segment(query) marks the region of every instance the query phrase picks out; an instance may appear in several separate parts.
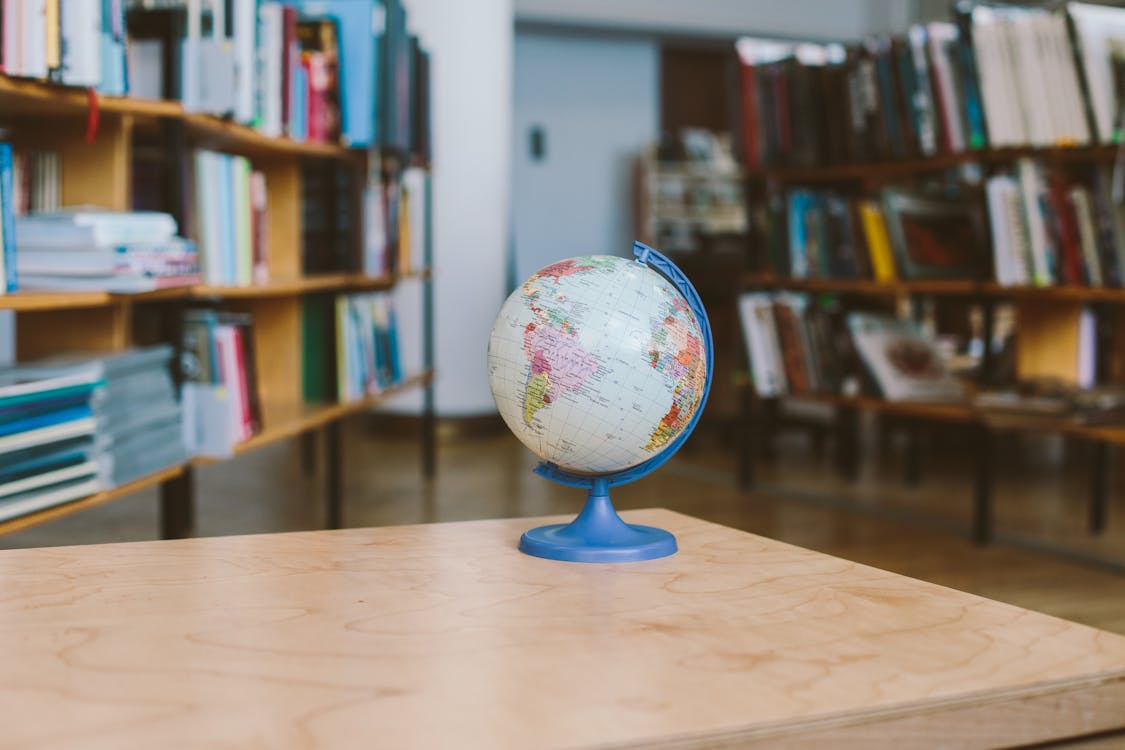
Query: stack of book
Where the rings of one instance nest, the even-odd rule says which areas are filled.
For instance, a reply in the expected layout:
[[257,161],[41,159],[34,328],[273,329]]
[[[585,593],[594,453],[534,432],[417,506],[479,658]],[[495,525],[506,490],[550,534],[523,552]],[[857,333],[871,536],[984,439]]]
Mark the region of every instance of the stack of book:
[[336,296],[336,354],[337,398],[341,401],[350,401],[377,394],[402,380],[402,374],[398,343],[398,333],[391,295],[387,292]]
[[873,37],[860,44],[800,44],[744,37],[735,44],[739,63],[743,157],[750,168],[860,162],[960,152],[986,148],[1114,143],[1121,141],[1122,73],[1125,68],[1125,8],[1079,2],[1017,7],[961,0],[954,4],[954,21],[912,26],[906,35]]
[[203,279],[209,285],[243,286],[266,281],[268,277],[267,192],[263,173],[252,170],[249,160],[244,157],[199,149],[194,155],[194,201],[192,217],[194,235],[198,240]]
[[1079,177],[1048,169],[1030,159],[1020,159],[1009,172],[991,177],[987,182],[987,204],[992,230],[996,281],[1003,285],[1027,285],[1046,286],[1056,284],[1121,287],[1125,282],[1125,219],[1122,205],[1112,197],[1112,171],[1106,167],[1096,167]]
[[804,278],[870,279],[885,283],[900,279],[978,279],[987,276],[989,269],[987,228],[976,198],[925,189],[886,188],[876,197],[852,197],[835,191],[795,188],[783,195],[771,194],[756,215],[754,226],[762,257],[759,267],[783,277]]
[[57,356],[17,368],[22,375],[43,378],[82,377],[94,379],[97,384],[89,401],[95,422],[94,449],[104,487],[110,488],[127,483],[165,468],[182,463],[186,457],[183,440],[182,414],[170,371],[173,349],[169,344],[104,355],[73,354]]
[[8,75],[52,80],[69,85],[95,88],[104,94],[121,95],[127,91],[124,3],[119,0],[98,0],[78,2],[61,2],[57,0],[6,0],[0,7],[0,71]]
[[15,222],[16,264],[19,288],[54,290],[99,290],[120,293],[134,293],[199,283],[199,264],[194,242],[178,237],[175,220],[168,214],[157,212],[116,212],[86,207],[18,217]]
[[120,485],[183,462],[186,456],[182,440],[181,414],[169,371],[172,349],[167,345],[109,355],[66,355],[0,372],[0,520],[22,515]]
[[0,370],[0,521],[77,499],[100,491],[105,485],[95,445],[96,422],[90,402],[100,382],[93,370],[53,377],[39,377],[24,373],[17,369]]
[[818,304],[807,295],[792,293],[745,293],[739,300],[740,314],[755,392],[762,397],[858,391],[859,383],[866,383],[875,394],[892,401],[961,401],[965,395],[961,382],[949,372],[936,344],[915,325],[890,316],[853,312],[843,316]]
[[249,315],[201,309],[187,311],[184,316],[181,370],[184,380],[182,390],[184,440],[190,455],[230,456],[236,445],[250,438],[262,429],[262,412],[257,382],[252,320]]

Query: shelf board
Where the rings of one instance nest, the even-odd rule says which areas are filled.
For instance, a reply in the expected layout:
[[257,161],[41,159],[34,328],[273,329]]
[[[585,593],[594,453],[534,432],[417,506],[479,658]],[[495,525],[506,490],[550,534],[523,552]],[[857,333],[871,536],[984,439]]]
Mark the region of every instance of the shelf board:
[[[432,373],[426,372],[407,378],[401,383],[380,393],[357,400],[344,403],[324,403],[280,402],[263,404],[263,431],[234,447],[234,455],[241,455],[318,428],[345,417],[365,411],[403,392],[427,385],[432,379]],[[210,457],[197,457],[191,460],[194,466],[206,466],[225,459]]]
[[[868,296],[890,296],[905,293],[919,293],[953,295],[970,295],[983,293],[985,285],[978,281],[968,280],[937,280],[882,282],[866,279],[831,279],[817,278],[801,279],[780,277],[770,274],[750,273],[743,276],[743,286],[770,289],[783,289],[796,291],[829,292],[852,294]],[[994,285],[999,290],[1005,288]]]
[[109,502],[145,489],[156,486],[181,475],[184,469],[184,465],[178,464],[146,476],[129,483],[73,501],[0,522],[0,534],[8,534],[68,516]]
[[[98,95],[97,104],[99,112],[118,115],[127,115],[143,122],[165,117],[181,120],[195,145],[230,151],[251,157],[299,156],[344,159],[361,157],[364,151],[335,144],[298,142],[285,137],[270,137],[250,127],[207,114],[185,112],[180,102],[172,101]],[[89,95],[86,89],[31,79],[14,78],[0,74],[0,111],[34,115],[84,116],[89,111]]]
[[1072,286],[1065,285],[1041,287],[1027,286],[1004,286],[994,282],[967,280],[929,280],[899,281],[886,283],[865,279],[828,279],[820,278],[800,279],[780,277],[771,274],[749,273],[742,277],[743,286],[752,289],[779,289],[814,292],[826,292],[867,296],[891,296],[901,294],[927,294],[953,296],[976,296],[1022,300],[1089,302],[1095,301],[1125,304],[1125,289],[1119,288]]
[[431,279],[430,269],[419,269],[404,274],[372,276],[354,273],[319,274],[306,277],[271,280],[265,283],[246,286],[215,286],[206,284],[178,287],[137,294],[115,294],[99,291],[84,292],[23,290],[7,294],[0,294],[0,309],[20,312],[102,307],[118,304],[132,304],[182,299],[216,300],[221,299],[246,299],[294,296],[327,291],[370,291],[391,289],[401,279]]
[[1089,145],[1085,146],[1025,147],[972,150],[954,154],[940,154],[932,156],[860,163],[805,166],[785,166],[769,167],[749,172],[750,177],[757,180],[770,179],[785,182],[825,183],[870,180],[883,181],[895,178],[907,177],[921,172],[942,170],[974,162],[1001,164],[1025,157],[1037,158],[1056,163],[1074,163],[1095,162],[1113,158],[1118,147],[1114,145]]

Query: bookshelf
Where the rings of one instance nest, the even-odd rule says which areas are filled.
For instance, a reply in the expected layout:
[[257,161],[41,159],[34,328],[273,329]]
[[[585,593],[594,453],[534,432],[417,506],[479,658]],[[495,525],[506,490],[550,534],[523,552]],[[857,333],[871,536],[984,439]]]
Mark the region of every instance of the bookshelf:
[[[436,462],[434,441],[431,247],[428,163],[386,150],[383,159],[426,169],[427,212],[424,247],[412,249],[416,266],[401,273],[373,276],[347,271],[307,274],[302,271],[302,166],[326,159],[364,169],[370,153],[333,144],[297,142],[284,137],[268,137],[251,128],[208,115],[185,112],[179,102],[101,96],[43,81],[13,78],[0,74],[0,107],[10,139],[16,148],[53,150],[59,154],[62,205],[97,205],[116,210],[132,209],[134,161],[143,150],[150,159],[157,139],[156,157],[171,169],[193,149],[212,149],[248,158],[265,176],[269,197],[266,220],[269,234],[268,281],[246,286],[195,285],[133,295],[86,292],[19,291],[0,297],[0,309],[15,312],[17,361],[78,350],[111,352],[162,340],[179,343],[178,317],[188,304],[204,302],[223,311],[250,313],[253,320],[253,345],[263,420],[263,430],[235,447],[235,456],[287,439],[321,433],[327,449],[323,468],[328,524],[342,526],[341,420],[363,412],[405,390],[424,389],[422,469],[432,476]],[[415,278],[423,284],[423,371],[406,374],[404,381],[375,395],[342,403],[308,403],[302,398],[302,302],[310,296],[351,292],[390,290],[404,278]],[[160,489],[162,537],[190,536],[193,523],[193,474],[222,459],[196,458],[96,495],[1,522],[0,533],[9,533],[70,515],[154,486]]]
[[[1050,378],[1073,383],[1108,385],[1125,383],[1125,281],[1114,272],[1123,243],[1120,198],[1100,179],[1124,158],[1119,133],[1108,134],[1098,112],[1119,112],[1122,96],[1096,75],[1101,61],[1109,68],[1125,61],[1117,47],[1125,22],[1122,9],[1018,4],[1006,8],[968,1],[951,4],[951,20],[913,26],[908,32],[850,44],[809,45],[746,39],[736,43],[738,133],[752,228],[747,237],[747,269],[738,280],[741,292],[794,292],[809,298],[832,299],[838,310],[937,311],[938,320],[980,312],[980,388],[1000,383],[993,335],[998,310],[1013,310],[1017,342],[1011,365],[1018,380]],[[777,425],[781,399],[821,403],[835,414],[828,428],[837,438],[837,469],[846,477],[856,477],[858,413],[883,415],[908,427],[906,476],[918,477],[918,429],[940,421],[964,432],[973,461],[972,536],[980,543],[992,539],[992,454],[999,435],[1022,431],[1049,433],[1091,445],[1089,531],[1103,530],[1111,450],[1125,445],[1125,426],[1092,426],[1068,418],[1005,421],[972,405],[973,380],[963,403],[890,402],[876,396],[815,392],[761,396],[748,375],[734,373],[741,413],[738,479],[745,488],[753,483],[753,461]],[[891,223],[889,191],[942,192],[978,210],[985,226],[979,242],[989,261],[974,274],[909,273],[904,250],[930,238],[915,234],[907,242],[890,235],[894,273],[879,273],[874,247],[856,209],[860,202],[874,203]],[[1026,189],[1021,170],[1033,164],[1038,193],[1020,192],[1023,221],[1033,209],[1043,213],[1051,283],[1003,283],[1002,258],[1020,254],[1035,276],[1041,252],[1025,235],[1005,257],[997,233],[1010,228],[989,191],[994,180],[1011,179]],[[992,55],[999,33],[1026,42],[1033,22],[1043,34],[1056,34],[1058,46],[1040,60]],[[1092,320],[1096,345],[1092,368],[1083,369],[1083,325]],[[816,194],[818,216],[792,199],[802,192]],[[863,262],[841,262],[840,247],[850,244],[849,254],[864,254]],[[833,217],[833,199],[846,207]],[[1103,13],[1094,24],[1081,16]],[[1083,210],[1090,230],[1082,237]],[[1078,282],[1066,264],[1076,263]],[[997,27],[998,15],[1012,15]]]

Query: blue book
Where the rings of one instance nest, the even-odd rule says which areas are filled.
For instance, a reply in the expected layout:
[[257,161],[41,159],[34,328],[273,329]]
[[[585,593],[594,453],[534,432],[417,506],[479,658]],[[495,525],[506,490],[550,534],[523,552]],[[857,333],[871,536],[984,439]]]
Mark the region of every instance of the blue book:
[[376,103],[378,94],[378,27],[383,15],[382,7],[373,0],[297,0],[296,4],[303,15],[331,17],[336,20],[338,29],[341,124],[342,135],[347,145],[354,147],[367,147],[375,144]]
[[84,463],[90,459],[94,452],[94,442],[88,437],[84,437],[29,449],[4,456],[0,464],[0,484],[5,484],[9,482],[46,472]]
[[92,417],[94,413],[88,404],[32,416],[0,425],[0,437],[62,424]]
[[5,424],[58,410],[82,405],[89,402],[92,394],[88,391],[80,390],[78,392],[67,394],[57,397],[53,397],[40,401],[36,401],[19,404],[0,406],[0,424]]
[[293,140],[302,142],[307,139],[308,108],[308,82],[307,73],[303,67],[299,65],[295,67],[292,82],[290,121],[290,136]]
[[236,231],[234,218],[235,204],[233,195],[234,175],[233,157],[227,154],[219,154],[218,190],[217,195],[217,213],[220,218],[222,284],[233,285],[237,283]]
[[11,143],[0,143],[0,249],[2,253],[5,276],[4,280],[6,291],[13,292],[17,289],[14,203],[13,164],[13,153]]

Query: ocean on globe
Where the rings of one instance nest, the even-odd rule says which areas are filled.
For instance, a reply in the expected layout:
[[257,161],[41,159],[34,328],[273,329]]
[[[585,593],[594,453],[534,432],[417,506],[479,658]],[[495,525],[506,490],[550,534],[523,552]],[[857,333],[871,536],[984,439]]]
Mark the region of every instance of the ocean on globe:
[[492,329],[488,351],[489,382],[500,414],[513,433],[539,457],[569,471],[593,474],[609,474],[631,468],[661,453],[687,428],[701,403],[707,380],[707,360],[700,323],[679,290],[664,276],[640,261],[605,255],[591,255],[562,260],[535,273],[507,298]]

